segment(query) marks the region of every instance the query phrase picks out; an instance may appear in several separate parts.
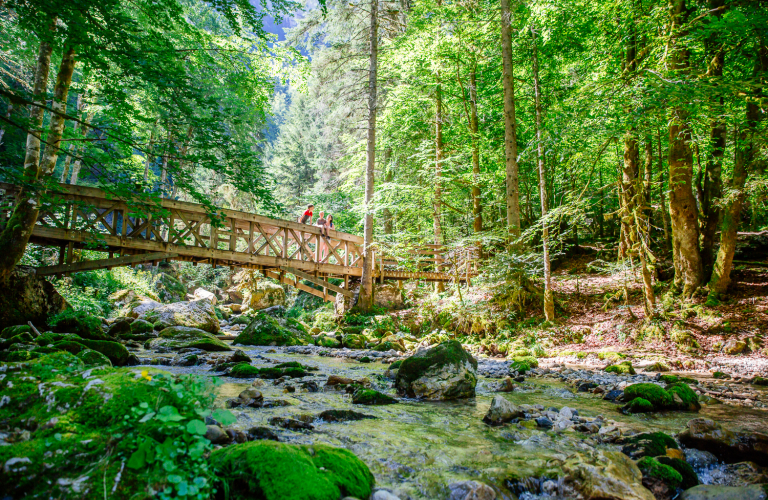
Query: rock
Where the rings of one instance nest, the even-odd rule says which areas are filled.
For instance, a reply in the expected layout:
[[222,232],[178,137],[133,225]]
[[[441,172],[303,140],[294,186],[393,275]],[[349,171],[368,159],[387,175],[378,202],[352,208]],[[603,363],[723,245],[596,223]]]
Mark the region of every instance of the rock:
[[545,417],[539,417],[535,419],[537,426],[546,429],[551,429],[554,425],[554,424],[549,418]]
[[329,410],[326,410],[317,415],[318,419],[328,422],[333,422],[354,421],[366,419],[372,419],[376,417],[349,410],[340,410],[333,409]]
[[219,322],[212,303],[206,299],[200,299],[187,302],[180,302],[164,305],[160,304],[156,307],[147,310],[138,315],[138,319],[142,319],[147,321],[156,325],[159,322],[165,325],[186,327],[199,329],[214,334],[219,331]]
[[667,454],[668,449],[678,450],[679,447],[673,438],[661,432],[652,432],[648,433],[641,433],[623,438],[616,443],[623,445],[622,452],[632,458],[636,460],[646,456],[655,457]]
[[449,484],[450,494],[450,500],[496,500],[496,492],[489,486],[480,482],[471,480],[454,483]]
[[342,342],[338,340],[335,336],[329,335],[319,335],[315,340],[315,344],[321,347],[334,348],[342,348]]
[[365,336],[358,334],[345,334],[342,339],[342,346],[352,349],[364,349],[366,345],[367,340]]
[[266,440],[279,441],[278,436],[272,430],[267,427],[251,427],[246,433],[249,441]]
[[682,476],[673,468],[667,465],[662,464],[654,458],[650,457],[644,457],[636,463],[643,474],[642,485],[649,489],[657,500],[670,500],[674,493],[682,484]]
[[143,314],[157,307],[162,306],[157,297],[150,297],[138,294],[132,290],[122,289],[110,295],[107,299],[112,302],[116,309],[116,316],[121,317],[126,317],[137,318]]
[[397,400],[378,391],[371,389],[359,388],[353,392],[352,401],[353,404],[372,405],[383,405],[394,404],[398,402]]
[[186,298],[188,292],[186,286],[176,277],[166,272],[161,272],[157,274],[157,279],[153,285],[153,289],[160,300],[166,303],[170,303],[182,301]]
[[112,363],[108,357],[101,353],[91,349],[86,349],[81,351],[76,354],[76,357],[80,359],[86,367],[105,366],[112,367]]
[[383,284],[374,284],[374,305],[388,309],[399,309],[403,307],[404,303],[401,289],[395,283],[385,283]]
[[507,376],[499,382],[495,389],[498,392],[513,392],[517,387],[512,378]]
[[354,295],[353,299],[341,293],[336,293],[336,299],[334,303],[334,313],[338,318],[343,316],[352,309],[358,297],[360,285],[359,283],[350,283],[350,289]]
[[218,305],[218,299],[215,294],[209,291],[202,288],[196,288],[193,293],[191,300],[196,300],[205,299],[211,302],[212,305]]
[[372,495],[370,500],[401,500],[396,496],[390,492],[386,490],[378,490]]
[[355,383],[353,379],[337,375],[329,375],[329,376],[326,382],[326,386],[349,385]]
[[[727,486],[741,486],[751,484],[757,484],[768,483],[768,470],[760,467],[753,462],[743,462],[734,464],[726,464],[720,467],[720,471],[729,480],[725,481],[712,481]],[[709,473],[712,475],[714,471]]]
[[285,417],[274,417],[269,419],[270,425],[274,425],[280,427],[291,430],[313,430],[314,426],[308,423],[298,420]]
[[[311,337],[305,332],[300,329],[298,325],[289,322],[285,320],[279,320],[263,313],[259,312],[242,332],[234,339],[233,344],[265,346],[282,346],[305,345],[311,342]],[[288,328],[281,325],[280,321],[284,321],[286,325],[290,325],[294,328]]]
[[768,495],[765,485],[754,485],[738,487],[734,487],[715,485],[699,485],[683,492],[679,500],[768,500]]
[[125,334],[131,334],[131,323],[135,319],[127,317],[121,317],[116,319],[110,326],[108,332],[108,336],[115,338],[120,337]]
[[92,340],[79,338],[77,335],[68,335],[62,340],[54,343],[53,347],[69,352],[76,355],[86,349],[90,349],[102,354],[107,357],[113,366],[127,366],[131,364],[135,364],[131,355],[125,346],[117,342]]
[[640,470],[631,459],[622,453],[611,451],[599,451],[594,458],[578,455],[568,459],[563,466],[565,471],[573,481],[574,488],[587,500],[654,500],[654,497],[649,490],[642,486],[642,474]]
[[264,440],[229,446],[212,452],[210,462],[225,489],[232,498],[262,498],[266,500],[278,500],[290,498],[339,499],[346,495],[362,499],[370,497],[375,480],[367,466],[349,451],[321,444],[314,444],[310,446],[294,445]]
[[285,291],[281,286],[268,281],[260,281],[256,290],[245,289],[243,292],[242,311],[246,311],[250,310],[257,311],[279,305],[284,306],[286,303],[286,296]]
[[422,399],[435,400],[444,400],[474,397],[477,380],[477,362],[470,354],[466,352],[458,341],[452,340],[428,349],[424,348],[420,349],[412,356],[404,360],[399,369],[395,381],[395,386],[398,393]]
[[689,421],[685,430],[677,436],[680,442],[688,447],[711,452],[720,459],[728,463],[733,463],[745,461],[752,461],[762,466],[768,466],[768,435],[756,432],[750,433],[737,433],[724,428],[712,420],[702,418],[698,418]]
[[524,416],[524,412],[518,408],[512,403],[506,399],[500,396],[495,396],[491,403],[488,411],[483,420],[486,424],[493,425],[499,425],[517,418]]
[[[688,385],[682,382],[668,384],[665,389],[654,383],[643,383],[633,384],[625,387],[623,399],[629,403],[623,410],[630,413],[638,413],[652,411],[672,410],[693,411],[698,411],[700,407],[698,396]],[[633,404],[634,399],[643,400],[638,403]]]
[[252,360],[242,349],[237,349],[228,360],[229,362],[238,363],[244,362],[249,364]]
[[742,353],[747,347],[747,343],[745,342],[734,339],[730,339],[724,344],[723,348],[723,352],[733,355]]
[[684,451],[685,460],[694,468],[704,468],[716,464],[718,461],[717,457],[713,454],[709,452],[692,448],[686,448]]
[[200,329],[182,326],[174,326],[163,329],[160,333],[158,337],[149,342],[149,348],[154,349],[163,348],[175,350],[186,348],[192,348],[201,349],[207,351],[229,351],[233,348],[209,333]]
[[249,387],[239,393],[238,398],[243,406],[250,406],[259,407],[263,401],[263,397],[262,393],[255,388]]
[[84,339],[97,340],[113,340],[115,339],[105,334],[102,325],[102,320],[97,316],[73,309],[69,309],[49,319],[48,322],[54,332],[61,333],[70,333],[75,334]]
[[230,436],[220,427],[217,425],[207,425],[206,428],[207,429],[204,437],[209,440],[213,444],[227,444],[231,442]]
[[616,364],[606,367],[604,371],[607,373],[614,373],[622,375],[633,375],[636,373],[630,361],[623,361],[620,363]]
[[0,329],[16,325],[25,325],[30,321],[39,327],[45,324],[49,316],[61,313],[69,306],[64,299],[45,278],[36,276],[34,268],[29,266],[17,266],[12,270],[8,279],[0,289]]

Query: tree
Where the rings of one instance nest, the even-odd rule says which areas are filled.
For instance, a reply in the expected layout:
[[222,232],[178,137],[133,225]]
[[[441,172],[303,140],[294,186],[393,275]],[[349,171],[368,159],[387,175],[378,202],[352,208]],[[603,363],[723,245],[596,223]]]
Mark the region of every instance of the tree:
[[512,14],[510,7],[510,0],[501,0],[501,17],[500,21],[502,45],[503,75],[502,80],[504,92],[505,160],[506,214],[507,228],[511,238],[520,237],[519,175],[517,140],[517,127],[515,109],[514,71],[511,34]]

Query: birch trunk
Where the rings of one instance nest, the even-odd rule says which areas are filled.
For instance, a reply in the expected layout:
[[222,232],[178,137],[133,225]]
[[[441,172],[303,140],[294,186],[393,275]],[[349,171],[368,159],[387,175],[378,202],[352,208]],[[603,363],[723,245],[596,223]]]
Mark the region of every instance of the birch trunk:
[[507,227],[510,239],[515,239],[520,236],[521,224],[519,196],[519,174],[517,142],[517,128],[515,113],[514,74],[511,35],[511,18],[510,0],[501,0],[501,27],[502,49],[502,80],[504,92],[505,153],[506,181],[506,205]]
[[373,264],[372,260],[373,246],[373,222],[372,206],[374,186],[376,133],[377,93],[378,22],[378,0],[370,0],[370,45],[368,91],[368,120],[366,173],[365,177],[364,226],[363,270],[358,302],[361,309],[365,311],[370,310],[373,304]]
[[548,209],[548,203],[542,134],[542,110],[536,37],[533,25],[531,31],[533,39],[533,52],[532,56],[535,100],[537,155],[542,218],[542,237],[545,291],[544,289],[544,313],[547,321],[553,321],[555,316],[553,292],[551,286],[551,267],[549,253],[549,235],[546,220]]

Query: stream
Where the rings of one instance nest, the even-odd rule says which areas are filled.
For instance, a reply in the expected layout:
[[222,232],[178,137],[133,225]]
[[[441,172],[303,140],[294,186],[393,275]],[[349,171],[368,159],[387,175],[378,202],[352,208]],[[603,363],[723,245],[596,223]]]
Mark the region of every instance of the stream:
[[[510,480],[525,484],[526,478],[562,475],[561,464],[571,455],[597,448],[620,450],[621,446],[599,443],[597,439],[571,429],[560,433],[538,429],[529,422],[492,427],[481,422],[494,396],[501,395],[516,404],[537,404],[558,409],[567,406],[585,417],[603,416],[619,425],[623,434],[641,432],[660,431],[673,435],[684,429],[688,420],[698,417],[710,418],[733,430],[766,432],[766,412],[721,404],[703,405],[699,413],[674,412],[628,415],[618,412],[618,405],[587,393],[578,393],[560,381],[542,377],[529,378],[512,393],[492,392],[498,380],[478,377],[477,396],[472,399],[447,402],[427,402],[405,399],[394,405],[378,406],[353,405],[344,391],[323,387],[330,374],[356,379],[368,378],[374,388],[396,397],[391,380],[383,377],[388,365],[376,362],[363,364],[346,358],[312,356],[287,353],[282,348],[237,346],[253,359],[253,366],[264,367],[288,361],[296,361],[319,369],[310,377],[288,381],[297,391],[292,393],[268,379],[257,387],[266,400],[283,400],[288,405],[269,408],[236,408],[231,410],[238,420],[231,428],[244,431],[254,426],[268,426],[272,417],[288,417],[303,420],[329,409],[354,410],[376,418],[339,423],[313,422],[314,430],[295,431],[272,427],[282,442],[299,444],[325,443],[351,450],[368,465],[375,477],[377,488],[386,488],[401,499],[449,499],[451,483],[468,480],[481,481],[493,487],[499,498],[516,498],[510,490]],[[220,377],[222,384],[217,387],[216,406],[226,408],[226,402],[251,385],[254,380]],[[192,373],[214,376],[206,364],[188,367],[161,366],[171,373]],[[699,470],[702,482],[716,481],[721,475]],[[319,388],[319,392],[307,392],[299,386],[313,379]],[[534,491],[522,494],[520,498],[552,498]],[[138,356],[151,358],[165,355],[142,350]]]

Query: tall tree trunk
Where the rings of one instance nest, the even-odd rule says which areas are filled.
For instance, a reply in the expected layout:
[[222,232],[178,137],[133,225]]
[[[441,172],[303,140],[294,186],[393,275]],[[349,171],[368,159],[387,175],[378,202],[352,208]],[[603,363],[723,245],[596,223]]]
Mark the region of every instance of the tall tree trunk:
[[502,80],[504,92],[505,153],[506,181],[506,205],[507,227],[510,239],[518,238],[521,232],[519,193],[519,174],[515,109],[514,78],[511,33],[511,25],[512,19],[510,5],[510,0],[501,0],[501,27],[502,49]]
[[479,128],[479,121],[477,107],[477,93],[476,62],[473,61],[470,73],[469,99],[470,107],[470,126],[472,138],[472,154],[473,176],[472,189],[471,189],[473,205],[473,231],[476,233],[481,232],[483,224],[482,217],[482,210],[481,191],[479,186],[480,176],[480,151]]
[[[688,112],[684,104],[673,105],[669,125],[669,171],[670,193],[670,213],[673,242],[673,256],[675,271],[673,287],[674,291],[682,294],[684,299],[690,298],[702,283],[703,271],[698,242],[699,234],[698,213],[693,191],[693,156],[691,148],[691,128]],[[685,44],[683,27],[688,20],[688,11],[684,0],[670,0],[670,17],[671,21],[668,52],[669,56],[668,66],[673,70],[676,79],[689,77],[690,68],[690,53]]]
[[632,235],[634,231],[634,225],[633,214],[636,202],[636,182],[638,178],[639,162],[639,146],[634,128],[625,132],[623,160],[621,171],[620,192],[619,200],[621,204],[620,217],[621,231],[618,251],[620,260],[627,258],[632,245]]
[[[7,107],[6,114],[6,119],[10,121],[11,116],[13,111],[13,103],[9,102]],[[4,127],[0,127],[0,144],[2,144],[2,140],[4,136],[5,131]]]
[[[5,281],[16,264],[21,259],[36,222],[38,211],[38,201],[36,193],[30,191],[23,185],[12,214],[0,236],[0,281]],[[33,102],[37,104],[30,107],[29,118],[29,129],[27,137],[24,164],[24,183],[35,183],[39,174],[39,164],[44,114],[44,108],[49,75],[52,46],[47,42],[43,41],[40,46],[35,71],[35,76],[33,90]]]
[[666,252],[669,252],[671,248],[671,240],[669,215],[668,206],[666,198],[666,191],[664,179],[663,153],[662,149],[661,134],[659,130],[657,133],[658,159],[659,181],[659,191],[660,207],[664,236],[664,247]]
[[40,174],[44,176],[50,176],[54,171],[60,150],[61,140],[66,120],[67,103],[69,88],[71,84],[75,63],[75,49],[69,46],[63,56],[57,77],[52,104],[52,110],[47,141],[40,163]]
[[[701,223],[701,251],[704,279],[708,280],[711,275],[714,262],[714,250],[717,229],[719,225],[721,216],[721,210],[718,203],[722,195],[722,172],[723,158],[726,145],[727,126],[721,117],[724,110],[724,100],[722,95],[714,97],[712,105],[712,112],[713,118],[710,127],[711,156],[706,165],[702,192],[701,209],[703,219]],[[722,77],[724,64],[724,54],[722,42],[714,35],[707,42],[707,57],[710,62],[707,75],[717,85]],[[725,0],[710,0],[710,9],[713,13],[713,18],[719,20],[722,16],[722,8]]]
[[535,99],[537,157],[542,218],[542,237],[545,291],[544,289],[544,313],[547,321],[553,321],[555,316],[554,301],[551,280],[551,268],[549,252],[549,235],[546,217],[548,210],[548,203],[542,132],[542,110],[536,35],[533,25],[531,31],[533,42],[533,48],[532,59]]
[[[440,82],[440,76],[438,72],[437,79],[438,83],[435,96],[435,180],[433,225],[434,245],[442,245],[444,236],[442,229],[442,163],[444,159],[443,128],[444,116],[443,118],[442,86]],[[435,284],[435,291],[439,293],[445,291],[445,283],[438,280]],[[441,266],[442,262],[437,256],[436,267]]]
[[146,185],[148,183],[149,171],[152,164],[154,163],[155,159],[153,147],[154,146],[155,132],[156,126],[158,122],[156,121],[150,133],[150,137],[146,153],[145,164],[144,177],[144,181]]
[[[712,275],[708,285],[710,298],[715,299],[726,293],[728,287],[731,281],[730,277],[740,216],[745,196],[744,189],[745,183],[754,159],[756,150],[755,138],[757,134],[758,123],[763,115],[755,98],[747,100],[746,111],[746,123],[737,136],[733,172],[730,189],[736,194],[728,197],[730,201],[724,208],[721,227],[720,246],[714,266]],[[759,51],[756,62],[755,73],[762,85],[765,85],[768,74],[768,47],[762,46]],[[763,88],[755,89],[755,95],[760,96]]]
[[[65,159],[64,166],[60,180],[61,183],[66,183],[69,175],[70,167],[73,157],[78,156],[79,150],[84,148],[79,147],[76,143],[67,147],[67,155]],[[84,95],[82,93],[77,96],[76,103],[77,116],[78,120],[82,120],[85,103]],[[75,132],[82,127],[81,123],[78,121],[73,126],[73,132]]]
[[[394,170],[389,163],[391,163],[392,149],[388,147],[384,152],[383,164],[385,183],[391,183],[394,179]],[[393,219],[391,211],[388,207],[382,211],[383,219],[383,231],[385,235],[391,235],[393,232]]]
[[373,247],[373,222],[372,206],[374,186],[376,134],[377,93],[378,20],[378,0],[370,0],[370,43],[369,66],[368,95],[368,119],[367,158],[365,182],[364,218],[364,247],[362,281],[358,300],[360,308],[365,311],[370,310],[373,304],[373,264],[372,260]]

